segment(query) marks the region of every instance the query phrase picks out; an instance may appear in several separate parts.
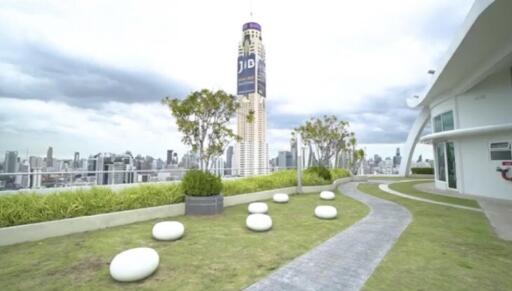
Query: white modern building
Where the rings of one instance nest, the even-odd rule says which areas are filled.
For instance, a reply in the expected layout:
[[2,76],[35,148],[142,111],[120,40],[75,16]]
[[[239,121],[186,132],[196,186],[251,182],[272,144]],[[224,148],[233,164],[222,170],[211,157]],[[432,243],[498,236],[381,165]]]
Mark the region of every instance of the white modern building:
[[237,134],[243,139],[236,144],[235,157],[235,166],[241,176],[248,176],[268,173],[268,147],[266,139],[267,126],[266,119],[266,99],[265,50],[262,42],[261,27],[258,23],[252,22],[248,22],[243,25],[243,32],[238,51],[237,92],[241,105],[237,113]]
[[[421,96],[407,100],[408,106],[422,110],[410,131],[405,147],[405,157],[400,171],[402,175],[408,175],[411,162],[411,157],[417,142],[429,143],[433,145],[435,164],[435,186],[440,189],[451,189],[461,193],[507,199],[512,199],[512,11],[512,0],[476,0],[464,24],[461,32],[455,39],[439,69],[435,72],[432,82]],[[422,130],[430,120],[433,133],[420,137]]]

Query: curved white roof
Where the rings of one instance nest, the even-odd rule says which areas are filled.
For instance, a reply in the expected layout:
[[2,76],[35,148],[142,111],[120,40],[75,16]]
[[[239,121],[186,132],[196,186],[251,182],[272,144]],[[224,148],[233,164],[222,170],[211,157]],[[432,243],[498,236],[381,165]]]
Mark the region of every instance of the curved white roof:
[[433,82],[426,89],[425,93],[417,98],[411,98],[407,100],[408,106],[413,107],[425,106],[437,98],[446,95],[456,95],[461,94],[470,89],[494,72],[504,67],[512,65],[512,0],[476,0],[464,23],[462,31],[458,35],[448,51],[442,64],[435,74]]

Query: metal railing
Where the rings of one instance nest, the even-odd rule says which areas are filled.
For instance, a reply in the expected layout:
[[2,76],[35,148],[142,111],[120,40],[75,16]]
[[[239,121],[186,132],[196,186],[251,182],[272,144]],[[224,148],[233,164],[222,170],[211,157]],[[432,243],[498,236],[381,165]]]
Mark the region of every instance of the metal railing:
[[[0,192],[11,192],[21,190],[54,189],[58,188],[81,187],[87,187],[107,185],[124,185],[144,183],[172,182],[181,180],[185,173],[192,169],[180,168],[170,168],[166,169],[153,169],[137,170],[133,169],[121,170],[104,170],[94,171],[75,169],[67,171],[54,171],[44,172],[40,170],[34,170],[26,172],[0,173]],[[209,171],[224,178],[230,178],[235,179],[241,177],[246,177],[263,175],[274,172],[287,169],[296,169],[296,167],[270,167],[268,168],[253,168],[243,171],[237,168],[220,168],[210,169]]]

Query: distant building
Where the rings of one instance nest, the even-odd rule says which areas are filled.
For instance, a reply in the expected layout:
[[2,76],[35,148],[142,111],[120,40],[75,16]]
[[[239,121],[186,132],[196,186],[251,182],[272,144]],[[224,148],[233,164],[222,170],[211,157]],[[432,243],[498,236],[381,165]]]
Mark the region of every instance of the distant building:
[[79,152],[75,152],[74,155],[73,165],[73,169],[77,169],[80,168],[80,156]]
[[53,148],[50,146],[47,151],[46,162],[46,166],[51,168],[52,166],[53,168]]
[[174,153],[172,149],[171,149],[167,150],[166,166],[167,164],[168,166],[174,164],[173,157],[173,153]]
[[4,168],[4,172],[9,173],[13,173],[18,172],[19,165],[18,160],[18,152],[16,151],[8,151],[5,153]]
[[393,158],[393,168],[397,168],[401,163],[400,148],[396,148],[396,153],[394,157]]
[[279,151],[278,154],[277,167],[280,169],[287,169],[292,167],[293,160],[293,156],[291,152],[289,151]]
[[229,175],[227,176],[233,175],[234,157],[234,148],[233,146],[229,146],[226,151],[225,173],[225,175]]
[[43,168],[43,159],[40,157],[34,156],[30,156],[29,159],[29,164],[31,169],[39,169]]

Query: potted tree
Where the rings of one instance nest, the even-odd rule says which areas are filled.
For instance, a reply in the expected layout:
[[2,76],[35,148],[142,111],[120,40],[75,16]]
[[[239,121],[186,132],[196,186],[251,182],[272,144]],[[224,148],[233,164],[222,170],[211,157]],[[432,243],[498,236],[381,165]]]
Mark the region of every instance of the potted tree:
[[223,186],[220,177],[214,175],[210,173],[199,170],[189,170],[183,178],[181,183],[183,191],[185,195],[185,215],[213,215],[222,213],[223,209],[223,197],[221,193]]
[[165,97],[161,102],[168,106],[179,130],[183,134],[182,143],[189,145],[199,158],[199,170],[189,170],[181,183],[186,196],[186,214],[216,214],[222,212],[223,204],[223,196],[221,195],[222,185],[220,178],[209,173],[211,161],[223,154],[225,148],[232,139],[241,140],[228,126],[231,119],[239,107],[236,97],[221,90],[213,92],[206,89],[193,92],[183,99]]

